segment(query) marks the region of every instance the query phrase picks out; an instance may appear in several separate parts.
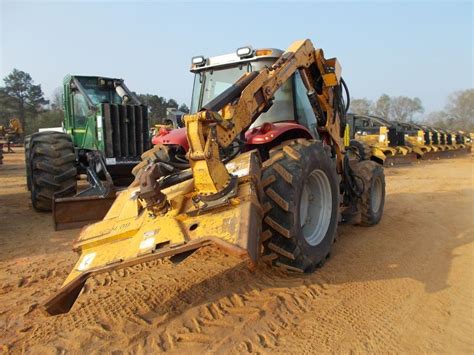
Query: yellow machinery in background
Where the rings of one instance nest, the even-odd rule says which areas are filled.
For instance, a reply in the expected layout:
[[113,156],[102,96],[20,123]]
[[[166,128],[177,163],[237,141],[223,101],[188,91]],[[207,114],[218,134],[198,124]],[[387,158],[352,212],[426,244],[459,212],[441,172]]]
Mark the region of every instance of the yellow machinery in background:
[[3,162],[3,148],[6,144],[7,148],[7,153],[15,153],[11,147],[12,144],[17,144],[19,143],[24,132],[21,122],[18,118],[12,118],[9,122],[9,127],[0,126],[0,164],[4,163]]
[[23,127],[20,120],[17,118],[13,118],[9,120],[9,125],[8,127],[2,126],[0,126],[0,139],[4,141],[4,143],[8,143],[7,142],[15,144],[19,143],[22,136],[24,132]]
[[423,158],[427,153],[431,152],[432,148],[428,145],[425,144],[425,132],[418,126],[414,124],[410,124],[400,123],[400,125],[405,134],[405,142],[419,158]]
[[450,157],[454,157],[458,155],[463,154],[470,151],[465,143],[465,138],[461,132],[447,131],[448,130],[437,129],[427,126],[423,126],[412,123],[399,123],[400,129],[405,132],[405,139],[407,143],[417,155],[419,159],[428,160]]
[[416,154],[410,146],[405,141],[405,137],[404,132],[399,129],[396,125],[382,118],[368,115],[360,115],[350,114],[348,118],[348,122],[350,126],[352,143],[354,145],[365,146],[367,158],[374,160],[383,165],[388,166],[403,164],[408,164],[414,162],[417,158]]
[[435,153],[430,155],[439,158],[449,158],[457,156],[466,153],[470,151],[464,143],[464,137],[457,132],[452,132],[444,129],[428,127],[423,127],[426,128],[424,132],[429,132],[431,135],[431,142],[433,147],[437,149]]

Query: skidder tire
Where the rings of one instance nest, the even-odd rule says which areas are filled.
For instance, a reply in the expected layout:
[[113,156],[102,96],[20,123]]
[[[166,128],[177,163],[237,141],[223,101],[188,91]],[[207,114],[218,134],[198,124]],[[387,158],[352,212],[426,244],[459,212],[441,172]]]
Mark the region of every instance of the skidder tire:
[[360,225],[365,226],[370,226],[378,224],[383,214],[385,198],[385,178],[383,169],[380,165],[373,161],[363,161],[356,164],[353,168],[353,173],[362,180],[364,185],[364,191],[358,203],[358,206],[361,212],[361,220]]
[[262,258],[272,264],[288,271],[303,272],[313,272],[317,267],[322,266],[328,257],[334,240],[337,226],[339,191],[335,165],[328,152],[320,141],[301,139],[290,142],[286,142],[270,151],[270,159],[265,161],[262,179],[262,186],[264,191],[263,202],[264,215],[262,236],[263,252]]
[[31,189],[31,199],[33,207],[38,211],[52,211],[52,201],[54,197],[63,197],[75,195],[77,190],[77,184],[76,177],[77,173],[76,164],[76,158],[73,144],[69,135],[59,132],[42,132],[31,135],[29,144],[30,148],[28,165],[30,169]]

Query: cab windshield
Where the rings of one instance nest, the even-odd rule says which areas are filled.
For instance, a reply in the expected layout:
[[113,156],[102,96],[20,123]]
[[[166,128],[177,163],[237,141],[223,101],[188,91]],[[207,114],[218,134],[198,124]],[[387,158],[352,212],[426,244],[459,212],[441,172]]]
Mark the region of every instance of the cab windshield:
[[78,78],[78,79],[87,95],[91,100],[94,105],[101,104],[99,103],[121,104],[122,100],[115,90],[106,88],[99,87],[97,83],[97,79],[87,78]]
[[[272,63],[260,62],[254,62],[252,63],[245,63],[238,66],[226,67],[217,69],[213,68],[195,73],[193,92],[191,106],[191,112],[194,113],[198,111],[205,105],[237,81],[244,73],[259,70]],[[276,92],[272,107],[265,113],[259,116],[252,126],[258,126],[266,122],[272,122],[289,121],[295,119],[295,114],[293,96],[293,89],[292,80],[289,80]]]

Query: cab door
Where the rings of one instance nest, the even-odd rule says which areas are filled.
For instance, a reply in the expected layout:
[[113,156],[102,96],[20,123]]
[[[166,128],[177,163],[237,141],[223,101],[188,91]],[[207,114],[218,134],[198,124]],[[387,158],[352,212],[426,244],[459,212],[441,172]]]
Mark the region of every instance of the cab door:
[[89,111],[89,106],[85,97],[80,91],[76,90],[73,93],[73,103],[72,107],[73,115],[73,120],[72,134],[74,142],[77,147],[82,148],[87,128],[87,123],[90,110]]

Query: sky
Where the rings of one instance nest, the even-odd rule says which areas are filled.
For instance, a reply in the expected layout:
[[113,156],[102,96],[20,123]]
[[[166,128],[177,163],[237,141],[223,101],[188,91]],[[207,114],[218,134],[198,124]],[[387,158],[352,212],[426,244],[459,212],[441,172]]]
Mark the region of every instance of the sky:
[[402,95],[421,99],[427,112],[442,109],[450,92],[473,88],[473,2],[441,1],[402,2],[360,1],[329,2],[311,1],[302,2],[240,1],[201,2],[117,1],[23,1],[0,0],[0,77],[4,78],[14,67],[30,73],[36,84],[41,84],[47,98],[60,86],[66,74],[93,75],[123,78],[130,89],[139,93],[155,94],[189,104],[191,95],[193,77],[189,70],[191,57],[198,55],[213,56],[232,52],[245,45],[251,45],[255,48],[271,47],[284,49],[297,39],[310,38],[315,46],[323,49],[326,57],[337,57],[342,65],[343,76],[349,87],[352,97],[375,100],[384,93],[394,96]]

